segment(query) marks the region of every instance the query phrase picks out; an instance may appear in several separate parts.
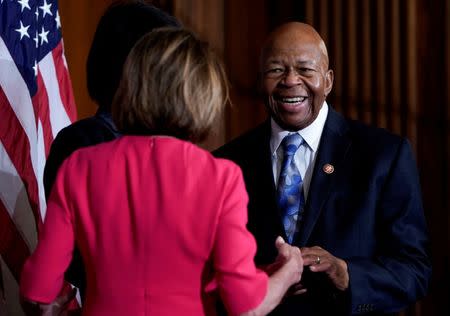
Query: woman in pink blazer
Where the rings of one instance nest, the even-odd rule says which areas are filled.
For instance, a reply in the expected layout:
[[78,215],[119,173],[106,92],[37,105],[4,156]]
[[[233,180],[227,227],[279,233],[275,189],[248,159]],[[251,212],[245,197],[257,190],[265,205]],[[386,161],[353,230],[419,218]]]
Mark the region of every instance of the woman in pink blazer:
[[65,161],[59,171],[49,199],[46,218],[37,248],[24,266],[20,288],[22,296],[29,301],[46,304],[54,301],[63,284],[64,272],[69,264],[75,244],[79,247],[87,272],[87,293],[82,315],[214,315],[214,293],[218,293],[231,315],[265,315],[278,304],[289,287],[299,281],[303,268],[300,250],[278,240],[279,257],[276,263],[278,269],[269,276],[255,267],[253,260],[256,249],[254,238],[246,229],[248,199],[240,169],[232,162],[217,158],[192,143],[204,139],[227,100],[226,78],[222,66],[209,48],[189,31],[177,29],[160,29],[145,35],[134,47],[125,64],[123,77],[112,108],[114,121],[125,136],[110,142],[78,150]]

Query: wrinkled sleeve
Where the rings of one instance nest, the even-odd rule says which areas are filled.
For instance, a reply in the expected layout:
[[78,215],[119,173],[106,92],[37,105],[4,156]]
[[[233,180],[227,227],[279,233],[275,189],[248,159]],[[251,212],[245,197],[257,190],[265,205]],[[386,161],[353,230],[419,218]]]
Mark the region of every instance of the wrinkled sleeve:
[[219,218],[216,234],[213,258],[220,295],[228,311],[232,315],[237,315],[255,308],[261,303],[266,294],[268,286],[268,276],[262,271],[256,268],[254,261],[254,257],[256,252],[256,242],[250,232],[246,229],[247,219],[247,210],[248,196],[244,184],[242,174],[239,168],[233,164],[228,173],[227,181],[223,185],[223,204],[222,211]]
[[70,164],[69,158],[62,166],[57,176],[55,184],[47,204],[47,210],[44,223],[39,234],[38,246],[26,262],[22,271],[20,283],[20,291],[21,295],[30,300],[44,303],[48,303],[54,300],[60,291],[62,287],[64,279],[64,273],[72,258],[72,253],[74,246],[74,231],[72,217],[70,210],[69,199],[66,190],[70,185],[71,174],[69,170]]

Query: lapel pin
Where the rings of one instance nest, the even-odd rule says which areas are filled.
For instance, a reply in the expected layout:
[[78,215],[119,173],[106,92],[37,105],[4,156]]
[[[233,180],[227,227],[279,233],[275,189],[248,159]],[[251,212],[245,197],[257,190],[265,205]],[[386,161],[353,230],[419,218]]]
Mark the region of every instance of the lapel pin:
[[328,163],[323,166],[323,171],[327,174],[332,174],[334,171],[334,166],[330,164],[329,165]]

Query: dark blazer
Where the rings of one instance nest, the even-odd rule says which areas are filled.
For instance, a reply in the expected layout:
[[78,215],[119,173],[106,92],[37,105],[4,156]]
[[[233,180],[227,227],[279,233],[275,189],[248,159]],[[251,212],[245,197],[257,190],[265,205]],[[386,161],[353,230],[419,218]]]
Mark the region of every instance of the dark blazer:
[[[78,121],[64,128],[58,133],[51,146],[49,154],[47,158],[44,170],[44,185],[46,197],[48,199],[58,171],[62,163],[77,149],[102,143],[118,138],[120,135],[111,119],[111,114],[105,111],[99,110],[95,115]],[[65,275],[66,280],[80,289],[81,298],[84,299],[86,284],[86,276],[84,266],[78,248],[75,248],[72,261]]]
[[[288,298],[274,311],[273,315],[342,315],[372,313],[377,314],[389,313],[401,310],[425,295],[431,274],[431,265],[428,253],[428,236],[423,211],[417,168],[410,145],[406,139],[393,135],[382,129],[367,126],[355,121],[346,120],[330,107],[320,142],[299,234],[293,244],[299,246],[319,246],[347,262],[350,279],[349,289],[343,293],[335,289],[324,274],[312,273],[306,269],[302,279],[309,290],[306,294]],[[270,148],[270,120],[215,151],[216,156],[231,159],[242,168],[250,200],[248,208],[249,215],[248,228],[255,236],[258,248],[255,259],[257,264],[268,264],[275,260],[277,253],[273,243],[278,235],[285,236],[280,214],[275,201],[276,190],[273,179]],[[322,168],[327,164],[334,165],[334,172],[327,174]]]

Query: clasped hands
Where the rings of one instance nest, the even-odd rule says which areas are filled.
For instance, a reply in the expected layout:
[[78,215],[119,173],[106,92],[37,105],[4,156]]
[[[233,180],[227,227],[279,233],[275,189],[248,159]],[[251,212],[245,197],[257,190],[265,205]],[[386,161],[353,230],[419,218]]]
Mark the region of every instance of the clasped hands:
[[59,296],[52,302],[48,304],[35,302],[26,300],[27,299],[22,298],[21,303],[23,310],[27,316],[77,316],[81,314],[81,309],[78,309],[70,311],[67,308],[68,304],[75,298],[77,291],[75,287],[67,294]]
[[[318,246],[297,248],[286,243],[284,241],[281,237],[278,237],[276,241],[276,246],[278,250],[278,255],[275,262],[262,268],[270,275],[284,264],[299,252],[301,253],[302,265],[299,269],[300,277],[305,267],[309,267],[310,271],[314,273],[325,273],[337,289],[343,291],[347,289],[349,284],[349,277],[347,267],[347,263],[343,260],[334,256],[327,251]],[[289,295],[296,295],[305,293],[308,290],[302,284],[301,279],[292,286]]]

